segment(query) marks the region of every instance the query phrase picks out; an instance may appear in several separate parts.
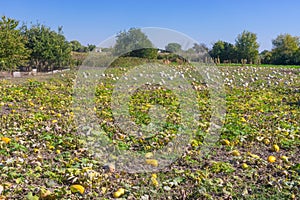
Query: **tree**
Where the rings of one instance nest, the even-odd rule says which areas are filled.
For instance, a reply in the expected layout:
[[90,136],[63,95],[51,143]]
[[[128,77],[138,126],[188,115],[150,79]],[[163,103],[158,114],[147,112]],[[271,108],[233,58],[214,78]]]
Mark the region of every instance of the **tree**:
[[223,60],[224,58],[223,62],[227,61],[228,62],[237,62],[237,52],[236,48],[233,44],[226,42],[224,44],[224,55]]
[[299,48],[299,37],[294,37],[289,34],[282,34],[278,36],[277,37],[277,38],[273,40],[272,41],[273,46],[272,53],[272,63],[275,64],[295,64],[297,61],[297,52]]
[[[132,28],[127,31],[128,32],[124,31],[119,33],[116,37],[116,43],[114,47],[114,52],[113,50],[114,55],[118,56],[126,54],[126,56],[136,56],[134,55],[129,53],[135,50],[150,48],[153,48],[153,46],[151,42],[148,38],[140,29]],[[142,57],[145,57],[147,55],[142,55]]]
[[218,58],[223,61],[224,47],[225,49],[224,44],[224,42],[222,41],[218,41],[214,43],[212,48],[209,53],[212,58]]
[[246,59],[248,63],[252,63],[257,61],[259,53],[258,48],[259,48],[259,44],[257,42],[257,35],[254,33],[249,32],[247,31],[243,31],[243,33],[238,35],[235,46],[236,46],[238,60]]
[[236,60],[236,50],[234,45],[230,43],[223,41],[220,40],[214,43],[212,48],[210,52],[209,53],[212,58],[216,58],[220,60],[220,62],[224,63],[225,62],[231,62],[235,60]]
[[52,33],[53,50],[53,54],[54,56],[52,60],[52,69],[54,69],[61,68],[61,67],[69,65],[71,61],[71,48],[62,31],[62,27],[60,27],[59,26],[57,34],[55,31],[50,32]]
[[169,43],[165,48],[166,51],[173,53],[178,53],[182,51],[182,49],[180,48],[182,48],[180,44],[176,43]]
[[96,47],[96,45],[88,44],[87,48],[89,52],[90,51],[93,51]]
[[267,50],[265,50],[261,52],[260,55],[261,63],[264,64],[271,64],[272,58],[272,52]]
[[86,52],[93,51],[96,47],[95,45],[89,44],[86,46],[82,45],[79,41],[75,40],[71,40],[73,41],[70,41],[70,45],[72,49],[72,51],[77,52]]
[[197,54],[204,54],[208,53],[208,49],[209,50],[207,46],[203,43],[198,44],[196,43],[195,42],[192,48]]
[[71,60],[71,46],[66,40],[62,32],[62,28],[60,26],[57,33],[44,25],[37,24],[32,26],[29,29],[27,26],[23,25],[22,29],[22,33],[28,38],[28,42],[26,45],[27,48],[31,50],[30,61],[31,65],[36,66],[38,71],[47,71],[50,69],[55,69],[69,64]]
[[298,49],[294,54],[294,64],[296,65],[300,65],[300,48],[298,48]]
[[71,42],[70,40],[70,45],[72,49],[72,51],[78,52],[82,52],[83,49],[81,43],[80,42],[76,40],[72,40]]
[[187,49],[187,50],[182,52],[182,55],[187,59],[193,62],[207,62],[209,60],[208,47],[203,43],[197,44],[199,43],[194,43],[192,48]]
[[26,41],[25,37],[21,35],[21,34],[20,30],[16,29],[19,23],[19,22],[13,19],[2,16],[0,23],[0,70],[7,70],[11,71],[15,70],[17,66],[23,66],[27,64],[28,59],[30,51],[25,47]]

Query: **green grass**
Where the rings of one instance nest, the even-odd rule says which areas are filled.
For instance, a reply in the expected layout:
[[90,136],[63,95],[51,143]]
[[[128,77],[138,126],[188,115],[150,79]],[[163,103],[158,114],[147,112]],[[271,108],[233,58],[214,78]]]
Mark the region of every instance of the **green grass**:
[[298,65],[282,65],[266,64],[246,64],[242,65],[241,63],[220,63],[222,64],[217,64],[217,66],[227,66],[225,67],[232,66],[244,66],[259,67],[265,67],[280,68],[296,68],[296,69],[300,68],[300,66]]

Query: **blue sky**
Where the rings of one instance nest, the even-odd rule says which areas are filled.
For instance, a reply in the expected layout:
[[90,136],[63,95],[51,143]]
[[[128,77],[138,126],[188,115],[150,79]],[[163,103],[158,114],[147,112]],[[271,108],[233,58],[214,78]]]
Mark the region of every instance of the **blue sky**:
[[122,30],[126,30],[132,27],[142,28],[143,27],[159,27],[171,29],[181,32],[191,37],[200,43],[206,43],[210,48],[212,43],[221,40],[234,43],[237,36],[244,30],[248,30],[257,34],[260,46],[260,50],[271,49],[272,45],[271,41],[278,35],[284,33],[289,33],[295,36],[300,36],[300,1],[296,0],[283,1],[275,0],[254,0],[248,1],[244,0],[207,0],[189,1],[167,0],[100,0],[0,0],[0,15],[3,15],[20,20],[21,22],[34,23],[39,22],[48,26],[56,30],[58,26],[63,26],[64,33],[68,40],[77,40],[84,44],[97,44]]

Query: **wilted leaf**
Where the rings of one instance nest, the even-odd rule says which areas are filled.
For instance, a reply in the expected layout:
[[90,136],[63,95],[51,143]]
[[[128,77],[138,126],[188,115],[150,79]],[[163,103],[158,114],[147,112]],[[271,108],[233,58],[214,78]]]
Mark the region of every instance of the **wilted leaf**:
[[146,159],[146,164],[151,165],[155,167],[159,166],[158,165],[158,161],[155,159]]

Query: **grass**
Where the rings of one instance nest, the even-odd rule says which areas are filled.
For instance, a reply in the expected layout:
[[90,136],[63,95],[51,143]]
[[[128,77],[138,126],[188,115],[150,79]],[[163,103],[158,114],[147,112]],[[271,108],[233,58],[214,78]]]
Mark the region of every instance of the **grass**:
[[[298,65],[282,65],[266,64],[244,64],[243,66],[259,67],[265,67],[280,68],[293,68],[297,69],[300,68],[300,66]],[[216,66],[227,66],[225,67],[232,66],[236,66],[238,67],[242,65],[243,64],[237,63],[221,63]]]
[[[75,122],[78,110],[73,106],[74,96],[73,86],[76,75],[74,71],[58,74],[40,79],[36,77],[28,80],[0,80],[0,185],[4,187],[0,198],[13,199],[113,199],[114,194],[120,187],[126,190],[120,197],[124,199],[286,199],[299,199],[300,173],[299,151],[300,141],[300,104],[300,72],[298,68],[274,67],[234,67],[220,66],[219,68],[225,79],[226,103],[226,114],[220,137],[208,155],[203,156],[202,151],[209,127],[211,114],[208,89],[204,84],[194,83],[200,112],[199,126],[192,140],[186,146],[182,154],[168,166],[154,172],[128,173],[115,166],[109,168],[107,164],[112,161],[117,161],[119,157],[108,157],[107,160],[97,159],[94,155],[94,149],[88,148],[87,139],[80,133],[81,129]],[[149,113],[156,103],[165,108],[166,119],[164,126],[147,137],[133,137],[129,135],[116,124],[110,104],[114,87],[118,77],[124,76],[131,67],[125,59],[126,66],[122,67],[122,60],[116,66],[108,69],[102,83],[97,86],[95,104],[97,116],[108,142],[124,150],[133,149],[144,157],[147,152],[163,148],[168,142],[174,140],[182,123],[180,105],[177,98],[171,91],[159,86],[146,86],[132,95],[129,104],[131,119],[141,126],[147,126],[150,122]],[[70,186],[76,184],[83,186],[85,190],[82,194],[78,191],[71,190]],[[277,158],[273,164],[266,160],[271,154]],[[277,153],[271,149],[275,143],[281,148]],[[186,70],[189,66],[174,66],[178,70]],[[90,113],[95,112],[94,108],[88,108]],[[137,64],[144,64],[140,61],[133,61]],[[234,149],[240,153],[233,155]],[[248,168],[243,168],[243,163],[247,164]],[[189,73],[189,69],[183,73]]]

